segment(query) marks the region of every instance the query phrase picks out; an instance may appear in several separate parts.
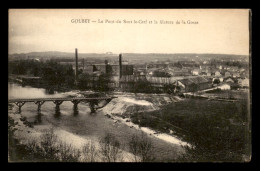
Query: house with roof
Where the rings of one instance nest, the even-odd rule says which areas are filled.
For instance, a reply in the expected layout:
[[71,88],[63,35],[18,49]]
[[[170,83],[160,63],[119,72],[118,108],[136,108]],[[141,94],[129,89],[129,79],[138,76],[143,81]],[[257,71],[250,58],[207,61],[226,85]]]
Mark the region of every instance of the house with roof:
[[223,80],[225,81],[223,82],[228,83],[234,83],[235,82],[234,79],[233,79],[230,77],[227,78]]
[[193,69],[192,71],[192,75],[199,75],[200,71],[199,69]]
[[181,90],[185,92],[191,92],[198,91],[210,88],[212,87],[212,84],[210,80],[200,76],[196,76],[198,77],[191,77],[183,79],[177,81],[178,87],[179,85],[182,89]]
[[225,77],[231,77],[231,73],[227,71],[226,73],[225,71]]
[[217,87],[220,89],[223,90],[230,90],[231,88],[232,87],[228,84],[223,84]]
[[249,86],[249,79],[247,78],[243,79],[238,79],[238,83],[241,87],[246,88],[250,87]]
[[245,71],[245,69],[244,68],[240,68],[239,71],[241,73]]
[[232,72],[234,72],[239,71],[239,70],[238,66],[230,66],[228,70]]
[[210,62],[207,61],[203,61],[203,64],[208,64]]
[[207,76],[212,76],[211,72],[207,72]]
[[160,77],[146,76],[146,80],[150,83],[154,90],[159,91],[164,91],[164,87],[167,85],[176,85],[176,80],[177,82],[178,77]]
[[236,72],[235,72],[232,74],[234,78],[236,78],[240,77],[240,73]]
[[201,72],[200,75],[203,76],[207,76],[207,73],[205,72]]
[[189,69],[185,68],[183,68],[179,70],[175,70],[171,73],[172,75],[173,76],[188,76],[192,75]]
[[215,74],[216,77],[221,77],[222,76],[220,72],[221,71],[216,71]]

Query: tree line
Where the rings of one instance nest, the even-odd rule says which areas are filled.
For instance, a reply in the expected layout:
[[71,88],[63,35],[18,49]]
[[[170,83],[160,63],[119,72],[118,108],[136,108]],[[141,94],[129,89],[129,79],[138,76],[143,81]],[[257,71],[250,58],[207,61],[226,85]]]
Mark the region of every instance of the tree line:
[[110,79],[110,74],[101,74],[97,76],[93,76],[85,73],[80,69],[78,73],[78,86],[75,85],[75,72],[71,64],[63,65],[59,64],[56,60],[48,60],[44,62],[40,61],[30,60],[20,60],[18,61],[10,61],[8,64],[8,74],[21,75],[33,76],[37,77],[41,77],[41,80],[45,83],[47,87],[56,87],[60,88],[61,87],[73,89],[77,89],[78,88],[82,90],[92,89],[96,91],[109,91],[113,89],[109,87]]
[[[16,75],[25,75],[30,76],[41,77],[41,80],[47,85],[43,87],[50,87],[75,89],[86,90],[93,90],[99,92],[106,92],[115,90],[116,84],[112,79],[112,72],[101,73],[97,75],[90,74],[86,73],[83,73],[82,69],[79,69],[78,76],[78,83],[76,87],[75,82],[75,72],[71,64],[63,65],[59,64],[56,60],[48,60],[44,62],[43,61],[29,60],[20,60],[16,61],[9,61],[8,66],[8,73]],[[126,90],[135,93],[163,93],[174,94],[176,89],[181,90],[174,85],[165,85],[159,89],[154,87],[150,82],[146,81],[142,81],[141,80],[131,84],[131,88]]]
[[71,65],[61,65],[56,62],[57,61],[51,60],[47,60],[46,62],[31,60],[21,60],[17,61],[12,61],[8,63],[8,68],[9,74],[19,75],[23,75],[39,77],[48,85],[51,86],[64,86],[72,87],[74,83],[74,71]]

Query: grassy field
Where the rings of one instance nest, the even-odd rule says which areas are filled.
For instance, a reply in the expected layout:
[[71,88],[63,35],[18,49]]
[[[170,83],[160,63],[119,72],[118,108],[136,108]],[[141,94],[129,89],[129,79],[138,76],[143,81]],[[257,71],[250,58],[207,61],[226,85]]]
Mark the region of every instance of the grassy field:
[[243,90],[245,91],[237,90],[225,90],[215,89],[217,90],[212,90],[205,93],[204,94],[204,95],[209,96],[217,96],[215,97],[230,99],[230,98],[237,99],[248,99],[249,97],[249,90]]
[[248,158],[250,147],[250,141],[248,103],[245,99],[235,103],[229,102],[215,101],[211,101],[200,99],[186,99],[186,100],[168,105],[161,110],[147,113],[136,113],[131,116],[131,121],[145,127],[149,127],[159,131],[168,133],[172,130],[183,140],[189,142],[192,146],[192,148],[186,147],[187,154],[179,160],[192,161],[243,161],[248,160]]

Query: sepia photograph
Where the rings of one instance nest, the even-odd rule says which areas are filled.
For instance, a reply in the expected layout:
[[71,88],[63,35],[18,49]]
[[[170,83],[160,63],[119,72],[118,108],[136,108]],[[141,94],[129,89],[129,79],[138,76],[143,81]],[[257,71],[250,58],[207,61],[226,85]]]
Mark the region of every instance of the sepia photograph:
[[99,162],[134,163],[139,162],[184,163],[214,163],[232,162],[241,163],[250,162],[252,157],[251,112],[251,21],[252,13],[250,9],[8,9],[8,163],[35,162],[67,162],[88,163]]

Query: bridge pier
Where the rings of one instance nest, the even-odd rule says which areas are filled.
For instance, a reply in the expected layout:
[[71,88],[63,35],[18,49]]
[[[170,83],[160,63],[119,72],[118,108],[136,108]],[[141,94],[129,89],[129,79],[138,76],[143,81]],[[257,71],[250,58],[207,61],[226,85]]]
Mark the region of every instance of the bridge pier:
[[41,113],[38,109],[38,112],[35,118],[34,124],[35,122],[35,124],[43,122],[42,121],[42,117],[41,119],[42,115]]
[[92,101],[90,101],[89,104],[91,112],[91,113],[95,113],[95,111],[96,111],[94,107],[95,105],[96,104]]
[[61,100],[54,100],[53,103],[56,104],[56,109],[59,109],[59,106],[64,102]]
[[21,109],[24,104],[26,103],[24,102],[16,102],[14,103],[18,106],[19,110],[19,114],[21,111]]
[[113,99],[107,99],[105,100],[107,104]]
[[42,103],[43,105],[45,101],[35,101],[34,103],[38,105],[38,111],[42,110],[41,109]]
[[77,109],[78,107],[79,102],[80,104],[80,100],[74,100],[70,101],[74,104],[74,109]]

